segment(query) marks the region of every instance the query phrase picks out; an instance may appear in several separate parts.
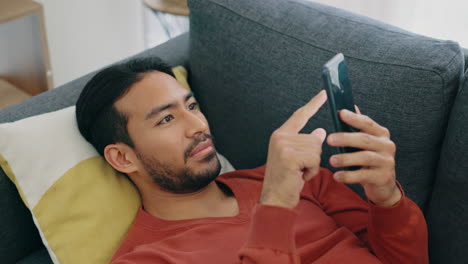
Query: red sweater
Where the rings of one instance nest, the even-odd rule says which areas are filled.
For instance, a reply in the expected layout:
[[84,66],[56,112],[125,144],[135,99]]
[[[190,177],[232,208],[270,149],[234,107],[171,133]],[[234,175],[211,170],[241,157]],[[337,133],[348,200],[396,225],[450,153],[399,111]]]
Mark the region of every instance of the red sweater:
[[319,174],[307,183],[302,191],[300,201],[295,210],[258,204],[265,167],[260,167],[255,169],[230,172],[219,176],[217,180],[228,186],[236,197],[240,212],[236,217],[218,217],[173,221],[162,220],[140,210],[132,227],[112,260],[112,264],[147,263],[201,263],[205,264],[214,263],[304,263],[354,263],[365,264],[370,263],[421,264],[428,263],[427,238],[426,223],[420,210],[414,202],[404,196],[394,207],[382,208],[365,201],[343,184],[335,182],[329,170],[321,169]]

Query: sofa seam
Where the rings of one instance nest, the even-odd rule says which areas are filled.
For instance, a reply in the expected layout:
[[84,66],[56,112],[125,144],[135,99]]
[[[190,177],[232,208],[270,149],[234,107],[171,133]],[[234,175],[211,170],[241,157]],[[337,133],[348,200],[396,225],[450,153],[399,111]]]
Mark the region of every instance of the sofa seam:
[[[254,23],[272,31],[278,33],[283,36],[286,36],[297,41],[301,42],[318,49],[328,52],[336,53],[338,52],[328,49],[324,48],[300,39],[284,32],[278,30],[253,19],[249,17],[241,15],[241,14],[234,10],[217,2],[211,1],[209,2],[227,10],[238,16],[246,19]],[[401,64],[384,62],[356,56],[350,56],[346,55],[346,57],[358,60],[376,64],[395,66],[405,68],[420,70],[434,73],[440,76],[442,73],[434,69],[424,68],[424,67]],[[387,32],[397,33],[401,32],[389,31]],[[428,37],[427,38],[432,41],[437,42],[436,40],[433,40]],[[349,20],[354,22],[359,23],[357,21]],[[408,36],[412,35],[401,33]],[[459,54],[455,54],[454,57],[455,57]],[[372,26],[374,25],[364,24],[367,25]],[[378,28],[384,30],[383,28]],[[454,59],[452,58],[450,62]]]
[[[255,20],[248,16],[245,16],[234,10],[216,1],[208,1],[211,3],[232,13],[239,17],[241,17],[267,29],[271,31],[279,34],[286,37],[297,41],[326,52],[336,53],[338,52],[328,49],[324,48],[286,33],[278,30],[264,23]],[[447,84],[447,80],[444,76],[448,69],[448,67],[445,67],[445,71],[439,71],[435,69],[431,69],[418,66],[384,62],[369,59],[358,56],[346,56],[346,57],[361,61],[370,63],[375,64],[392,66],[396,67],[407,68],[420,71],[430,72],[436,75],[440,78],[443,88]],[[359,22],[348,18],[326,13],[329,15],[345,20],[350,21],[354,23],[359,23],[368,26],[383,30],[387,32],[396,33],[401,34],[407,36],[414,36],[404,32],[398,32],[389,30],[382,27],[365,23]],[[460,52],[452,52],[454,53],[452,57],[444,66],[447,66],[451,65],[456,58],[460,55]],[[301,5],[309,9],[313,9],[308,6],[301,3],[292,1],[287,1],[293,4]],[[444,101],[447,99],[443,90],[441,90],[441,96]],[[436,43],[440,43],[440,41],[426,37],[430,41]],[[444,105],[443,106],[444,113],[446,113],[448,109],[448,106]],[[324,12],[314,9],[316,11],[322,14],[326,14]],[[458,45],[460,50],[459,43],[453,42]]]
[[[386,28],[376,25],[365,23],[341,16],[335,14],[327,13],[311,7],[300,2],[299,2],[288,0],[288,2],[302,6],[306,8],[314,10],[318,12],[319,13],[332,16],[344,20],[352,22],[356,24],[361,24],[388,32],[412,37],[417,36],[423,36],[418,34],[410,32],[403,32],[408,30],[402,29],[401,28],[402,32],[386,29]],[[323,5],[325,6],[338,9],[346,12],[350,12],[352,14],[356,14],[352,12],[341,8],[330,6],[329,6],[325,4]],[[365,17],[369,19],[372,19],[378,22],[386,24],[385,22],[372,18],[368,16],[362,15],[355,13],[358,15]],[[429,38],[432,42],[440,42],[440,40]],[[390,26],[394,26],[389,24],[388,24]]]
[[[406,32],[400,32],[392,30],[376,25],[360,22],[353,19],[348,18],[330,13],[330,14],[311,7],[300,2],[288,0],[290,3],[299,5],[308,9],[312,9],[319,13],[332,16],[343,20],[352,22],[355,24],[361,24],[377,29],[396,34],[400,34],[411,37],[417,36],[419,35],[415,33],[411,34]],[[433,72],[437,74],[441,79],[444,88],[447,82],[443,76],[447,71],[447,67],[445,67],[445,70],[441,72],[433,69],[429,69],[421,67],[422,70]],[[403,67],[408,67],[412,69],[420,69],[417,67],[412,66],[390,63],[385,63],[377,62],[384,65],[400,66]],[[455,53],[451,59],[444,65],[449,66],[455,60],[459,54]],[[439,43],[442,41],[427,37],[427,41],[428,40],[435,43]],[[361,59],[350,57],[359,60],[363,60],[361,61],[376,63],[365,59]],[[444,101],[447,99],[444,92],[442,90],[442,97]],[[444,103],[444,111],[445,113],[448,109]],[[374,19],[366,16],[364,16],[370,19]],[[375,20],[379,22],[386,23],[381,21]],[[461,51],[460,45],[459,47],[460,51]],[[461,55],[463,56],[463,52]]]
[[[444,153],[445,146],[446,142],[447,132],[449,128],[451,116],[452,116],[453,106],[449,109],[447,105],[443,104],[444,110],[447,114],[447,119],[445,128],[441,127],[443,131],[443,136],[441,139],[440,149],[438,153],[437,163],[434,176],[431,180],[431,186],[435,186],[439,180],[438,173],[439,175],[439,169],[441,166],[441,160]],[[429,193],[427,197],[427,201],[423,209],[424,214],[428,213],[431,201],[432,201],[434,192],[434,187]],[[461,91],[462,86],[466,80],[466,74],[464,74],[464,70],[461,71],[462,76],[459,79],[459,83],[456,89],[456,94],[455,96],[456,98]],[[457,56],[455,55],[446,65],[451,65]],[[464,58],[462,49],[460,48],[461,55],[463,60],[462,64],[462,70],[464,66]],[[445,94],[442,91],[442,95],[445,103],[446,98]],[[441,79],[445,82],[444,77]],[[446,70],[444,73],[448,71]]]
[[[445,75],[447,73],[448,69],[448,67],[447,67],[444,69],[446,70],[442,72],[440,76],[443,82],[443,83],[444,88],[447,83],[447,80],[442,76]],[[450,66],[454,61],[457,57],[458,54],[455,54],[446,65],[447,66]],[[444,112],[448,115],[450,114],[448,106],[444,103],[443,105],[444,109]],[[442,97],[444,101],[445,103],[447,99],[444,92],[442,90]],[[456,86],[457,93],[459,89],[459,84],[457,88]],[[447,127],[444,130],[444,136],[447,128]],[[444,137],[445,139],[445,136]]]
[[[278,33],[282,36],[284,36],[295,40],[326,52],[331,52],[338,53],[329,49],[324,48],[295,37],[264,24],[249,17],[242,15],[228,7],[219,3],[214,1],[209,1],[217,6],[225,9],[229,11],[237,16],[244,18],[254,23],[274,32]],[[386,65],[417,70],[422,71],[431,72],[435,74],[442,80],[442,85],[444,88],[447,82],[443,76],[448,70],[441,72],[434,69],[430,69],[422,67],[406,65],[402,64],[390,63],[372,60],[366,58],[362,58],[357,56],[346,56],[346,57],[365,62],[382,65]],[[449,66],[457,57],[460,53],[455,53],[451,59],[444,65]],[[336,17],[337,17],[357,23],[359,22],[345,18],[334,15]],[[441,90],[442,98],[445,102],[446,98],[443,90],[442,92]],[[444,104],[443,109],[445,113],[449,109]],[[309,7],[293,1],[288,2],[299,4],[308,8],[311,8]],[[398,32],[390,31],[380,27],[377,28],[395,33],[400,33]],[[370,26],[377,27],[377,26],[361,23]],[[437,41],[429,38],[430,41],[437,42]],[[412,35],[402,33],[402,34],[410,36]],[[317,12],[324,13],[317,10]]]

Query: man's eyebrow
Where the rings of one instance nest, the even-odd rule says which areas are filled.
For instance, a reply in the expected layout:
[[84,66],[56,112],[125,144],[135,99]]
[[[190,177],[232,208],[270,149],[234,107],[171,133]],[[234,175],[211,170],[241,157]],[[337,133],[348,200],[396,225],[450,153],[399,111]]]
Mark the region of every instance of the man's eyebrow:
[[[173,103],[164,104],[153,108],[146,114],[145,119],[146,120],[148,120],[156,116],[161,112],[167,109],[175,107],[177,104],[176,102],[172,102]],[[194,96],[193,93],[194,92],[190,92],[184,96],[184,102],[186,102]]]
[[186,102],[194,96],[193,93],[194,92],[190,92],[185,96],[184,101],[185,102]]

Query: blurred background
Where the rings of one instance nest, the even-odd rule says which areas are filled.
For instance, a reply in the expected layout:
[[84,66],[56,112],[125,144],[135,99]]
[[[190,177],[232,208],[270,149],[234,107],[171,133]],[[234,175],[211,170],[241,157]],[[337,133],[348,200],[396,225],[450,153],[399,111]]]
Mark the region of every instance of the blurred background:
[[[58,86],[93,70],[163,42],[168,39],[165,27],[160,24],[165,19],[158,19],[154,12],[141,0],[40,0],[44,7],[46,26],[52,67],[54,74],[54,86]],[[468,1],[464,0],[364,0],[318,0],[317,2],[342,8],[377,19],[384,22],[395,25],[413,32],[442,39],[448,39],[458,41],[463,47],[468,47],[468,19],[461,19],[467,15]],[[167,16],[166,22],[172,30],[172,36],[180,34],[180,21]],[[442,16],[440,10],[445,10]]]
[[[34,3],[42,5],[44,37],[47,49],[45,60],[49,65],[45,71],[49,79],[49,89],[59,86],[92,71],[166,41],[170,38],[189,30],[188,19],[187,0],[48,0],[35,0]],[[417,33],[435,38],[455,40],[468,49],[468,19],[463,19],[468,9],[468,0],[413,0],[409,1],[399,0],[313,0],[321,3],[341,8],[373,18],[402,28]],[[28,2],[26,0],[0,0],[0,43],[0,49],[5,41],[9,39],[9,31],[5,29],[11,21],[1,20],[1,16],[12,3]],[[12,57],[11,51],[8,51],[9,56]]]

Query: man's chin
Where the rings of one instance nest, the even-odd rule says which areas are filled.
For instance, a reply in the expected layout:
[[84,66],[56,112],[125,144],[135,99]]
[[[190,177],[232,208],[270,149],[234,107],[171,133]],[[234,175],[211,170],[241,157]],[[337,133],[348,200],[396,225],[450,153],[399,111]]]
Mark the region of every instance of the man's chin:
[[198,173],[196,174],[203,175],[219,175],[219,173],[221,169],[221,165],[217,155],[216,156],[216,151],[215,151],[209,154],[201,160],[198,160],[194,165],[198,168],[194,170],[198,171]]
[[221,165],[216,155],[216,152],[214,152],[214,156],[206,163],[201,166],[198,164],[197,169],[191,169],[185,173],[185,177],[191,179],[190,181],[186,181],[184,186],[179,186],[179,188],[175,188],[167,189],[166,190],[176,193],[183,194],[195,192],[201,190],[207,186],[217,178],[221,170]]

